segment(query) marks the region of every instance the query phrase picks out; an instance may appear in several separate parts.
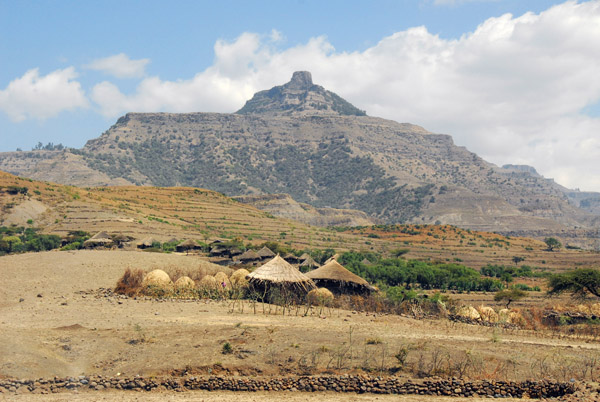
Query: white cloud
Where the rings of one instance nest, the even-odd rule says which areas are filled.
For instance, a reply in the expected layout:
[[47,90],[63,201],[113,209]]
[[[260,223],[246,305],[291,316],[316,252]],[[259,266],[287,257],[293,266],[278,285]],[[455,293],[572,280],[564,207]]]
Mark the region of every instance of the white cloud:
[[534,166],[544,175],[554,177],[563,185],[600,190],[600,145],[597,140],[600,127],[600,119],[584,115],[581,111],[600,98],[600,0],[581,3],[570,1],[537,14],[529,13],[517,18],[509,14],[486,20],[473,32],[454,40],[446,40],[430,33],[423,27],[412,28],[384,38],[376,45],[361,52],[337,52],[324,37],[313,38],[308,43],[281,50],[275,47],[272,37],[246,33],[232,42],[218,41],[215,46],[215,63],[189,80],[164,81],[157,77],[144,78],[133,94],[123,94],[114,84],[102,83],[93,88],[92,97],[105,115],[113,117],[128,111],[167,111],[178,112],[201,111],[230,112],[239,108],[256,92],[288,81],[293,71],[310,70],[315,82],[341,95],[371,115],[419,124],[432,131],[452,134],[455,141],[495,163],[526,163]]
[[97,59],[84,67],[88,69],[100,71],[118,78],[139,78],[145,76],[145,67],[151,61],[147,59],[131,60],[124,52],[119,54],[100,59]]
[[75,81],[77,75],[73,66],[65,69],[60,69],[41,77],[37,68],[29,70],[22,77],[12,80],[5,89],[0,91],[0,108],[14,121],[22,121],[28,118],[44,119],[58,115],[62,111],[88,107],[88,101],[79,82]]

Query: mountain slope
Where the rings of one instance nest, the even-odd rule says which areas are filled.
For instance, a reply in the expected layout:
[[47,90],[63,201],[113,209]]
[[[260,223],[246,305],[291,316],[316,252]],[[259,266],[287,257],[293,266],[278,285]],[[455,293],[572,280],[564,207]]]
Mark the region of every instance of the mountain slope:
[[430,133],[421,127],[368,116],[338,96],[313,83],[309,73],[297,71],[289,83],[258,93],[236,114],[199,113],[174,114],[166,113],[129,113],[99,137],[89,141],[82,150],[56,151],[37,160],[28,156],[36,152],[0,154],[0,168],[17,174],[83,186],[130,183],[139,185],[204,187],[230,195],[272,194],[287,193],[295,200],[318,208],[329,207],[364,211],[372,218],[386,222],[451,223],[462,227],[509,232],[535,233],[539,237],[577,228],[592,228],[598,225],[598,216],[593,209],[584,210],[564,193],[568,190],[532,171],[511,166],[500,168],[487,162],[462,147],[455,146],[450,136]]

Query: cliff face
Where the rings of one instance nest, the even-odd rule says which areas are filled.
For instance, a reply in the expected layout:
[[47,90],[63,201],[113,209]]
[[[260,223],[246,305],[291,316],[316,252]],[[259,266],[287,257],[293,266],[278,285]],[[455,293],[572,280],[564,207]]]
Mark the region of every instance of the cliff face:
[[[99,137],[88,142],[83,149],[62,151],[48,154],[43,151],[0,154],[0,168],[19,175],[83,186],[132,183],[140,185],[204,187],[230,195],[272,194],[287,193],[297,202],[315,207],[360,210],[376,222],[450,223],[464,227],[495,231],[527,230],[552,234],[568,228],[596,226],[598,222],[593,195],[569,198],[564,188],[537,174],[533,168],[511,165],[500,168],[487,162],[462,147],[455,146],[450,136],[431,133],[421,127],[368,116],[338,96],[313,83],[309,73],[297,72],[289,83],[258,93],[236,114],[198,113],[175,114],[163,113],[129,113]],[[587,212],[579,207],[590,204]]]

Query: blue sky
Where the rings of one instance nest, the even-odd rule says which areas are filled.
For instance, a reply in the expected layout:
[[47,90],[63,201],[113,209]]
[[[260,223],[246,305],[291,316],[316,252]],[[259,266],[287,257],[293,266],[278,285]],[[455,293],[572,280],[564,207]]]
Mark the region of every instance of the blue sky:
[[521,163],[534,165],[542,174],[570,187],[600,191],[600,141],[600,81],[596,76],[600,66],[600,6],[598,1],[481,0],[313,1],[21,1],[0,0],[0,151],[29,150],[39,141],[80,147],[110,127],[120,115],[130,111],[195,111],[234,112],[256,91],[286,82],[294,70],[309,69],[315,82],[341,95],[369,114],[421,125],[430,131],[451,134],[455,141],[494,163]]

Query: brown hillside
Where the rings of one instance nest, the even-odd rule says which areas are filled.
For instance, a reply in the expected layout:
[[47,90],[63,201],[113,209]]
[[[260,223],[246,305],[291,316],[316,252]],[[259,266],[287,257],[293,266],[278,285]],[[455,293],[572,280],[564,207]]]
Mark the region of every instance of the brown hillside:
[[[409,248],[408,258],[430,259],[445,262],[458,262],[477,269],[489,263],[511,265],[513,256],[525,257],[525,264],[553,270],[573,268],[580,266],[597,266],[599,258],[597,253],[587,251],[562,249],[555,252],[546,252],[544,243],[538,240],[503,236],[498,234],[465,230],[449,225],[391,225],[342,230],[315,227],[287,219],[277,218],[268,213],[238,202],[213,191],[189,188],[119,187],[79,188],[21,178],[0,171],[0,225],[14,224],[28,226],[29,219],[44,232],[64,235],[73,230],[84,230],[94,234],[101,231],[124,234],[140,240],[151,236],[162,242],[173,238],[192,238],[203,241],[216,238],[238,238],[243,241],[257,244],[266,241],[276,241],[298,249],[311,248],[333,248],[339,251],[350,250],[376,251],[388,254],[399,248]],[[6,190],[10,186],[27,187],[27,194],[9,194]]]

